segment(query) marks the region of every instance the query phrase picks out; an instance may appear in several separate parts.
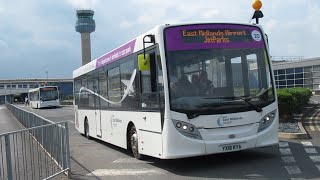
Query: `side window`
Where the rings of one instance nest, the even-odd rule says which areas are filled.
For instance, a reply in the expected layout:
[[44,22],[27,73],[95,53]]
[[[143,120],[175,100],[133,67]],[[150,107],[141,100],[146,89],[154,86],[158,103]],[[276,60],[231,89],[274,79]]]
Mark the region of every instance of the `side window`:
[[[108,99],[108,91],[107,86],[108,88],[107,81],[107,73],[105,72],[99,74],[99,94],[106,99]],[[98,98],[100,99],[100,105],[101,109],[104,109],[108,108],[108,102],[102,99],[102,98]]]
[[80,101],[78,100],[80,100],[80,96],[79,92],[81,87],[81,79],[76,79],[74,82],[74,93],[75,105],[79,105]]
[[[95,108],[95,95],[91,93],[88,94],[89,98],[89,108]],[[90,91],[96,92],[96,87],[94,85],[94,79],[89,79],[88,82],[88,89],[92,90]]]
[[131,84],[130,83],[130,79],[134,70],[134,61],[131,60],[120,65],[121,77],[121,94],[122,92],[121,98],[124,94],[124,92],[128,90],[129,91],[127,96],[122,103],[122,107],[132,109],[137,109],[139,105],[139,99],[136,87],[135,82],[138,79],[136,75],[134,82],[133,80],[132,88],[128,89]]
[[[80,94],[80,105],[79,107],[83,108],[87,108],[88,103],[89,99],[88,96],[88,92],[84,91],[83,90]],[[87,85],[87,78],[85,77],[82,78],[82,84],[81,82],[82,86],[80,87],[85,87],[85,88],[89,87]]]
[[[110,100],[114,102],[119,102],[121,99],[121,91],[120,86],[121,88],[120,81],[120,76],[119,67],[115,67],[117,68],[110,69],[108,72],[108,94],[109,100]],[[121,106],[121,104],[110,104],[110,107],[117,107]]]
[[159,108],[158,96],[157,79],[157,72],[156,57],[154,51],[153,53],[149,53],[150,55],[150,70],[148,71],[141,71],[141,104],[142,108]]

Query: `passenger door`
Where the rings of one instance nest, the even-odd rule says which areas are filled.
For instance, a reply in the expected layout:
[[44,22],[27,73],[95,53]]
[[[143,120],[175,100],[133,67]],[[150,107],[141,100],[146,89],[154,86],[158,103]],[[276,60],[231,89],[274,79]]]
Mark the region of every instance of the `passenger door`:
[[102,137],[102,133],[101,120],[101,116],[100,101],[99,92],[100,94],[99,89],[99,83],[98,79],[94,79],[93,82],[93,90],[95,94],[94,97],[94,111],[95,115],[96,131],[97,137]]

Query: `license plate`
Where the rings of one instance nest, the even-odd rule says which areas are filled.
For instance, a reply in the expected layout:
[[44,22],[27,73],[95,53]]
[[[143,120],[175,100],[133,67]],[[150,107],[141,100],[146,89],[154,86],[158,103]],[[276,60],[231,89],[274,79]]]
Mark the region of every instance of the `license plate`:
[[234,151],[241,150],[242,149],[241,144],[234,144],[230,145],[226,145],[222,146],[222,151],[226,152],[230,151]]

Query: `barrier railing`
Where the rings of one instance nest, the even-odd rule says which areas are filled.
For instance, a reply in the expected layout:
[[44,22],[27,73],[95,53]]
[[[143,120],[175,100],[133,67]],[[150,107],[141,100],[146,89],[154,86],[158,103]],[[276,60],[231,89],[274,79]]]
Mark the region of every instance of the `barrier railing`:
[[7,103],[7,108],[14,114],[21,124],[27,128],[27,129],[17,131],[4,134],[0,134],[0,179],[8,180],[17,179],[27,180],[42,179],[49,179],[63,173],[70,175],[70,157],[69,144],[68,123],[66,122],[54,123],[33,113],[21,109]]

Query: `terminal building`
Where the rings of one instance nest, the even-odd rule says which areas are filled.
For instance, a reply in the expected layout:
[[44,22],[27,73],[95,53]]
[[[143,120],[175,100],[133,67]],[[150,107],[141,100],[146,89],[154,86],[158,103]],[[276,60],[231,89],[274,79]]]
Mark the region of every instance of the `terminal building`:
[[295,59],[290,59],[289,57],[289,60],[284,58],[283,61],[278,61],[273,60],[273,66],[275,81],[277,88],[303,87],[311,89],[314,93],[319,94],[320,92],[320,57],[316,57],[318,58],[301,59],[303,58]]
[[14,80],[0,80],[0,104],[4,103],[5,101],[10,102],[22,102],[24,99],[28,94],[29,89],[31,89],[46,85],[58,86],[60,94],[60,100],[72,100],[73,98],[73,80],[71,79],[16,79]]

